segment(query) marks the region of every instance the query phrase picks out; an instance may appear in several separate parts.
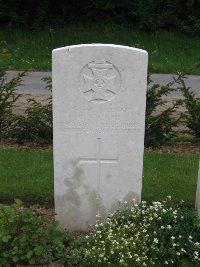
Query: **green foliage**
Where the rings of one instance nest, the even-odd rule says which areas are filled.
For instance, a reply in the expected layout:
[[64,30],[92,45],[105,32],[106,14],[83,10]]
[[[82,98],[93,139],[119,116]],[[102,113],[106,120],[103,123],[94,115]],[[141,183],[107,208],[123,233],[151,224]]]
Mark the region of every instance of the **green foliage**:
[[37,207],[33,206],[29,208],[25,208],[21,206],[21,202],[17,200],[12,206],[0,206],[0,266],[4,267],[7,264],[16,264],[27,265],[46,264],[55,261],[62,262],[66,254],[66,247],[64,244],[70,237],[67,232],[62,232],[57,230],[58,223],[52,222],[48,220],[47,216],[38,214]]
[[4,71],[0,71],[0,137],[7,134],[12,127],[15,121],[16,117],[13,113],[12,110],[13,107],[20,95],[16,95],[16,89],[22,82],[22,78],[25,74],[25,72],[20,73],[15,77],[9,81],[6,81],[6,76]]
[[85,249],[87,245],[87,240],[85,237],[85,235],[79,235],[81,234],[74,236],[66,250],[67,257],[63,257],[63,254],[62,256],[63,262],[72,264],[69,266],[82,266],[84,257],[85,257]]
[[[146,102],[145,130],[145,147],[155,147],[167,143],[175,134],[174,127],[177,127],[180,121],[181,117],[176,118],[173,116],[177,108],[182,102],[180,101],[175,101],[172,106],[165,109],[159,113],[157,112],[157,108],[165,105],[166,101],[162,97],[168,95],[175,90],[172,86],[180,78],[174,79],[173,82],[169,82],[166,86],[162,86],[158,84],[153,85],[147,89]],[[148,78],[148,84],[152,81]]]
[[189,130],[188,132],[195,137],[199,139],[200,139],[200,98],[196,96],[194,92],[192,92],[190,87],[187,87],[183,78],[180,79],[179,80],[180,87],[177,89],[180,89],[183,94],[184,98],[184,103],[187,110],[187,111],[184,115],[185,120],[186,122],[186,126],[187,126]]
[[29,99],[28,101],[30,105],[26,110],[25,112],[25,116],[21,116],[17,118],[16,126],[14,130],[12,132],[12,137],[15,138],[18,143],[21,143],[26,141],[30,142],[43,143],[51,143],[52,141],[53,136],[52,127],[52,105],[50,100],[48,104],[44,105],[38,102],[33,99]]
[[156,1],[150,0],[143,1],[137,0],[133,1],[129,0],[124,1],[116,0],[95,0],[97,1],[89,0],[85,1],[81,0],[77,1],[66,1],[44,0],[40,1],[24,0],[17,1],[11,0],[2,0],[1,5],[0,22],[5,23],[10,25],[15,24],[27,26],[33,28],[39,27],[39,25],[48,25],[63,24],[70,21],[86,21],[99,22],[99,18],[105,21],[113,22],[128,23],[138,29],[147,30],[153,30],[163,28],[176,28],[188,32],[199,32],[200,28],[200,20],[198,11],[200,6],[198,0],[175,1],[171,0]]
[[181,204],[177,205],[173,205],[169,200],[161,202],[156,202],[149,205],[144,201],[139,205],[134,202],[127,204],[127,202],[120,204],[120,208],[108,218],[106,222],[102,223],[100,217],[97,217],[97,221],[93,230],[87,237],[88,242],[88,246],[85,252],[85,258],[86,266],[166,266],[192,266],[190,265],[199,266],[200,258],[200,222],[194,210],[185,207]]
[[[25,112],[25,116],[19,116],[17,117],[15,127],[12,132],[12,137],[16,139],[18,143],[21,143],[26,141],[30,142],[43,143],[51,143],[52,141],[53,136],[52,121],[52,96],[50,96],[47,100],[47,104],[44,105],[38,102],[33,99],[28,99],[29,105]],[[46,77],[42,79],[47,83],[46,88],[47,89],[51,91],[52,89],[52,82],[50,77]]]
[[136,204],[134,200],[130,203],[125,202],[120,204],[119,209],[114,213],[110,215],[105,223],[102,223],[100,216],[97,216],[97,221],[93,229],[87,236],[75,234],[57,229],[58,224],[48,219],[46,215],[42,215],[40,210],[35,206],[28,208],[23,207],[20,201],[16,200],[14,204],[10,206],[0,205],[0,266],[3,267],[7,266],[28,265],[34,266],[48,264],[54,262],[60,263],[66,266],[129,266],[173,266],[199,266],[200,260],[200,221],[194,210],[185,206],[182,201],[179,205],[172,203],[169,197],[167,201],[159,202],[155,202],[148,204],[144,201],[140,204]]

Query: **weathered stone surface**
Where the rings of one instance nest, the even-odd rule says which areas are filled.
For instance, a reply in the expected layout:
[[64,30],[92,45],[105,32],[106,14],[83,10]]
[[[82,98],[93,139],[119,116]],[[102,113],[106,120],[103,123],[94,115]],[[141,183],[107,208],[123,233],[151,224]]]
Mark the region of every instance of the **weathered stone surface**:
[[200,215],[200,163],[199,161],[199,166],[198,177],[197,184],[196,199],[196,204],[195,204],[199,217]]
[[62,226],[76,230],[87,231],[90,224],[95,223],[95,217],[98,212],[103,218],[116,209],[119,201],[129,201],[134,198],[139,202],[141,198],[143,159],[145,112],[147,77],[147,52],[142,50],[129,47],[114,45],[93,44],[89,45],[79,45],[60,48],[53,51],[53,90],[54,146],[55,194],[55,205],[57,217]]

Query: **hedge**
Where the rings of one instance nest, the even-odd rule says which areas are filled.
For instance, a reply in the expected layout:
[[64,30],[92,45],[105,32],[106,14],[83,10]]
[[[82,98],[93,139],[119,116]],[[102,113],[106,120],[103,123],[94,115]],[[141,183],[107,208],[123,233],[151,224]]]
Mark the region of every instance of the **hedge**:
[[0,24],[13,25],[20,25],[27,26],[31,28],[36,28],[42,25],[57,25],[76,22],[91,22],[95,23],[102,22],[109,22],[129,25],[139,30],[153,31],[159,29],[174,29],[186,32],[197,33],[200,31],[200,15],[199,17],[200,4],[200,0],[148,0],[144,1],[138,0],[78,0],[74,1],[70,0],[1,0],[0,15]]

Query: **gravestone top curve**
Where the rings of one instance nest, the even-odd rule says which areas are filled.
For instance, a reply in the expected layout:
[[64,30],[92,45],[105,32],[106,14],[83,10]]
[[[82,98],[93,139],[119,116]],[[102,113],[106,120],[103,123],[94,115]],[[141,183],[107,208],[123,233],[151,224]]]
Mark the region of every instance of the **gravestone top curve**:
[[147,55],[148,55],[147,51],[142,49],[137,48],[123,45],[109,44],[96,43],[92,44],[85,44],[73,45],[57,48],[52,50],[54,51],[51,52],[55,53],[53,52],[58,52],[63,50],[67,50],[69,51],[75,48],[88,47],[105,47],[105,48],[107,47],[120,48],[134,51],[146,54]]

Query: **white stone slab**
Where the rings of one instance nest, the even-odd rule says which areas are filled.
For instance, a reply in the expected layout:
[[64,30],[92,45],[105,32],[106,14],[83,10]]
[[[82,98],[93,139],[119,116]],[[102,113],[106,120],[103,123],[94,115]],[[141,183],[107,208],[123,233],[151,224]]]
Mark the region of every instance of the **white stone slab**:
[[69,46],[53,50],[53,107],[54,129],[54,155],[55,189],[55,206],[57,217],[62,227],[82,231],[87,231],[90,224],[95,223],[95,214],[100,213],[103,218],[116,209],[119,201],[129,201],[134,198],[139,202],[141,198],[144,140],[145,111],[147,78],[147,61],[148,56],[146,51],[124,46],[99,44]]
[[199,167],[198,176],[197,185],[196,198],[196,202],[195,206],[197,210],[199,217],[200,215],[200,161],[199,163]]

